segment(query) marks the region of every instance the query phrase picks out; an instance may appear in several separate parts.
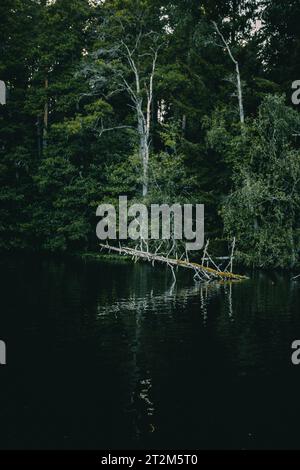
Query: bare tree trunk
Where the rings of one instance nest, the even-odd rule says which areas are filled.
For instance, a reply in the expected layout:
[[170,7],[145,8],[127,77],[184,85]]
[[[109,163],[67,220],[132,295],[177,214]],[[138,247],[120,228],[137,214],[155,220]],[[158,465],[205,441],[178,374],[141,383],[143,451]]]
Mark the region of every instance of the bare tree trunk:
[[242,125],[244,125],[245,119],[244,109],[243,102],[243,97],[241,79],[238,61],[235,59],[228,44],[220,30],[217,24],[213,20],[213,24],[214,26],[216,31],[224,44],[231,59],[235,65],[236,72],[237,90],[239,107],[240,117],[240,121]]
[[4,81],[0,80],[0,103],[1,105],[5,105],[6,103],[6,86]]
[[236,60],[236,67],[237,83],[238,99],[239,103],[240,119],[241,124],[243,125],[245,121],[244,109],[243,102],[243,98],[241,80],[239,66],[238,62]]
[[[152,50],[153,55],[152,58],[152,69],[150,73],[148,86],[146,90],[147,98],[146,111],[143,111],[143,103],[142,92],[140,82],[140,73],[135,62],[133,55],[137,45],[132,52],[127,45],[123,42],[123,46],[126,52],[127,59],[135,78],[135,89],[132,88],[125,78],[122,79],[134,105],[136,111],[137,123],[137,128],[139,139],[139,154],[141,159],[143,176],[142,193],[145,198],[148,192],[148,173],[149,165],[150,143],[151,119],[153,100],[153,84],[159,49]],[[139,38],[138,37],[137,43],[138,45]]]
[[187,117],[185,113],[182,117],[182,130],[184,134],[186,129]]
[[143,196],[146,196],[148,192],[148,174],[149,152],[149,146],[147,126],[148,120],[146,121],[142,108],[142,99],[137,98],[136,103],[137,128],[139,139],[139,150],[140,160],[142,164],[143,177],[142,180],[142,192]]
[[147,131],[145,127],[144,117],[140,109],[137,112],[138,125],[139,143],[139,153],[142,165],[143,171],[143,188],[142,192],[143,196],[146,196],[148,192],[148,176],[149,154],[149,144],[147,136]]
[[[214,280],[244,280],[249,279],[245,276],[239,275],[227,270],[223,271],[213,262],[212,258],[208,255],[209,260],[213,265],[213,267],[206,267],[190,261],[187,259],[178,259],[180,258],[173,259],[166,255],[157,254],[157,252],[153,253],[146,251],[121,246],[117,247],[106,244],[100,244],[101,249],[105,249],[109,251],[113,251],[123,255],[131,256],[135,260],[141,259],[149,262],[153,264],[156,262],[165,264],[171,268],[175,281],[176,279],[174,268],[179,267],[193,270],[195,275],[195,280],[202,280],[206,282]],[[230,264],[232,265],[233,251],[232,251]]]
[[148,177],[149,157],[149,147],[147,143],[146,142],[143,148],[143,192],[142,190],[143,197],[147,196],[148,192]]

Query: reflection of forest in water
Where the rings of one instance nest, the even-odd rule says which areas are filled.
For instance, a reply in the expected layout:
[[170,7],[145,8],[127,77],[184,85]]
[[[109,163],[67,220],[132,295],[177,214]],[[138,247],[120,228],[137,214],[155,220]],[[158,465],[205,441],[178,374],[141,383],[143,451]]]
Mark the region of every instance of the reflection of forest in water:
[[[294,424],[295,394],[299,386],[297,370],[291,364],[291,342],[300,338],[299,283],[290,281],[289,275],[257,272],[249,273],[250,280],[245,282],[199,284],[184,272],[179,273],[176,285],[169,271],[159,267],[152,268],[145,264],[105,262],[98,263],[56,259],[18,259],[0,262],[2,314],[0,320],[1,334],[7,341],[10,351],[15,350],[16,360],[11,356],[7,379],[1,390],[2,403],[6,403],[5,410],[0,408],[0,418],[7,428],[10,422],[16,423],[11,431],[0,436],[4,447],[14,434],[15,443],[31,445],[31,438],[42,445],[51,442],[57,447],[72,447],[117,448],[137,446],[155,448],[210,448],[214,447],[261,448],[265,446],[265,437],[270,436],[270,445],[279,445],[298,436],[286,430]],[[56,431],[55,443],[50,430],[39,431],[45,421],[57,430],[57,419],[63,431]],[[30,433],[21,432],[29,420],[32,424]],[[278,415],[283,425],[278,428]],[[18,419],[10,420],[18,412]],[[23,361],[18,361],[21,350]],[[20,378],[16,388],[16,377]]]
[[[160,284],[148,290],[143,286],[144,275],[139,272],[138,283],[135,275],[134,289],[128,288],[128,298],[115,299],[105,305],[100,301],[97,307],[97,313],[99,321],[107,316],[112,316],[117,320],[126,322],[126,314],[133,314],[135,330],[132,366],[132,391],[131,400],[140,413],[138,423],[148,421],[148,432],[155,432],[155,403],[151,392],[153,380],[150,373],[149,350],[156,341],[170,343],[176,334],[178,343],[187,342],[185,347],[179,347],[193,365],[196,359],[191,357],[191,349],[199,349],[187,344],[196,340],[205,343],[217,344],[220,361],[231,376],[254,378],[271,375],[281,368],[286,369],[289,365],[290,345],[297,331],[300,332],[300,326],[297,313],[299,302],[299,284],[290,281],[289,277],[285,275],[255,272],[249,281],[239,282],[192,283],[182,286],[179,282],[171,284],[163,290]],[[152,316],[159,317],[158,323],[162,324],[164,316],[169,316],[167,332],[164,327],[153,335],[149,334]],[[201,362],[209,365],[211,359],[208,351],[212,349],[207,346],[207,352],[205,347],[197,365],[201,370]],[[178,333],[181,329],[180,324],[184,316],[191,330],[187,338],[185,329],[182,336]],[[145,375],[145,364],[140,368],[139,356],[148,364],[149,370]],[[155,340],[150,342],[149,335]],[[162,362],[166,359],[161,354]],[[155,337],[158,333],[160,340]]]

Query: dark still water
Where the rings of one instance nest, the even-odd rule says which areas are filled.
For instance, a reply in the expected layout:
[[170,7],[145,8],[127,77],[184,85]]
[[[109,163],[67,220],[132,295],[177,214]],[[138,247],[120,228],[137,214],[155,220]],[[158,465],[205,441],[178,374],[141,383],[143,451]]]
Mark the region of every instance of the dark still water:
[[195,285],[189,273],[181,272],[177,284],[172,287],[172,275],[163,268],[106,261],[85,263],[80,261],[28,257],[24,258],[2,258],[0,265],[1,296],[0,337],[7,345],[7,366],[0,366],[0,449],[7,449],[138,449],[269,449],[300,448],[300,368],[291,364],[291,343],[300,337],[300,283],[291,282],[288,275],[253,273],[251,280],[241,284],[206,286]]

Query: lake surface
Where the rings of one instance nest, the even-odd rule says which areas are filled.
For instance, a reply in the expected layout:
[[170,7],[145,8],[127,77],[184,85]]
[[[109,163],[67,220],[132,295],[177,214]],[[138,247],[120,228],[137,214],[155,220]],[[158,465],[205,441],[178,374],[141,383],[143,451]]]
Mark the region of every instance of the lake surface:
[[250,273],[251,280],[241,283],[203,286],[195,284],[190,273],[181,272],[176,285],[172,285],[172,274],[162,267],[109,261],[87,262],[40,257],[2,257],[0,264],[1,297],[0,338],[7,343],[7,366],[0,366],[0,449],[7,449],[219,449],[300,449],[300,368],[291,364],[291,343],[300,337],[300,283],[290,282],[290,276],[276,273]]

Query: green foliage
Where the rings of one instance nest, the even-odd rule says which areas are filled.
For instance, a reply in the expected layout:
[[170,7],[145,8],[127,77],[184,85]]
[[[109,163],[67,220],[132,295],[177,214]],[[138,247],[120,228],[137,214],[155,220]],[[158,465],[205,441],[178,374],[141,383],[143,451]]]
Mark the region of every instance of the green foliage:
[[[7,106],[0,109],[0,248],[64,251],[96,250],[96,208],[102,201],[117,204],[119,195],[126,194],[131,201],[141,201],[142,172],[136,120],[132,98],[124,83],[134,85],[136,78],[123,50],[125,42],[133,51],[140,75],[140,99],[145,113],[153,49],[160,45],[154,81],[149,169],[149,191],[145,203],[189,202],[205,204],[207,237],[219,237],[237,236],[241,258],[250,265],[290,267],[299,260],[299,141],[290,135],[300,130],[298,114],[275,94],[290,90],[290,82],[299,78],[299,30],[297,20],[298,2],[294,0],[227,0],[107,0],[103,2],[57,0],[53,2],[38,0],[2,0],[0,4],[0,79],[6,82],[9,93]],[[233,63],[224,48],[220,48],[212,27],[212,20],[217,21],[239,64],[242,79],[246,124],[242,133],[239,121]],[[253,19],[264,17],[264,28],[254,34]]]
[[234,235],[238,237],[241,258],[248,263],[265,267],[274,266],[293,266],[299,259],[299,225],[300,201],[299,195],[300,167],[300,152],[295,146],[292,135],[292,129],[300,129],[300,117],[295,111],[285,106],[283,97],[269,96],[264,101],[260,108],[258,117],[249,124],[249,128],[243,138],[245,148],[243,154],[234,152],[231,158],[235,161],[234,182],[234,190],[230,195],[223,207],[222,212],[226,233],[230,236]]

